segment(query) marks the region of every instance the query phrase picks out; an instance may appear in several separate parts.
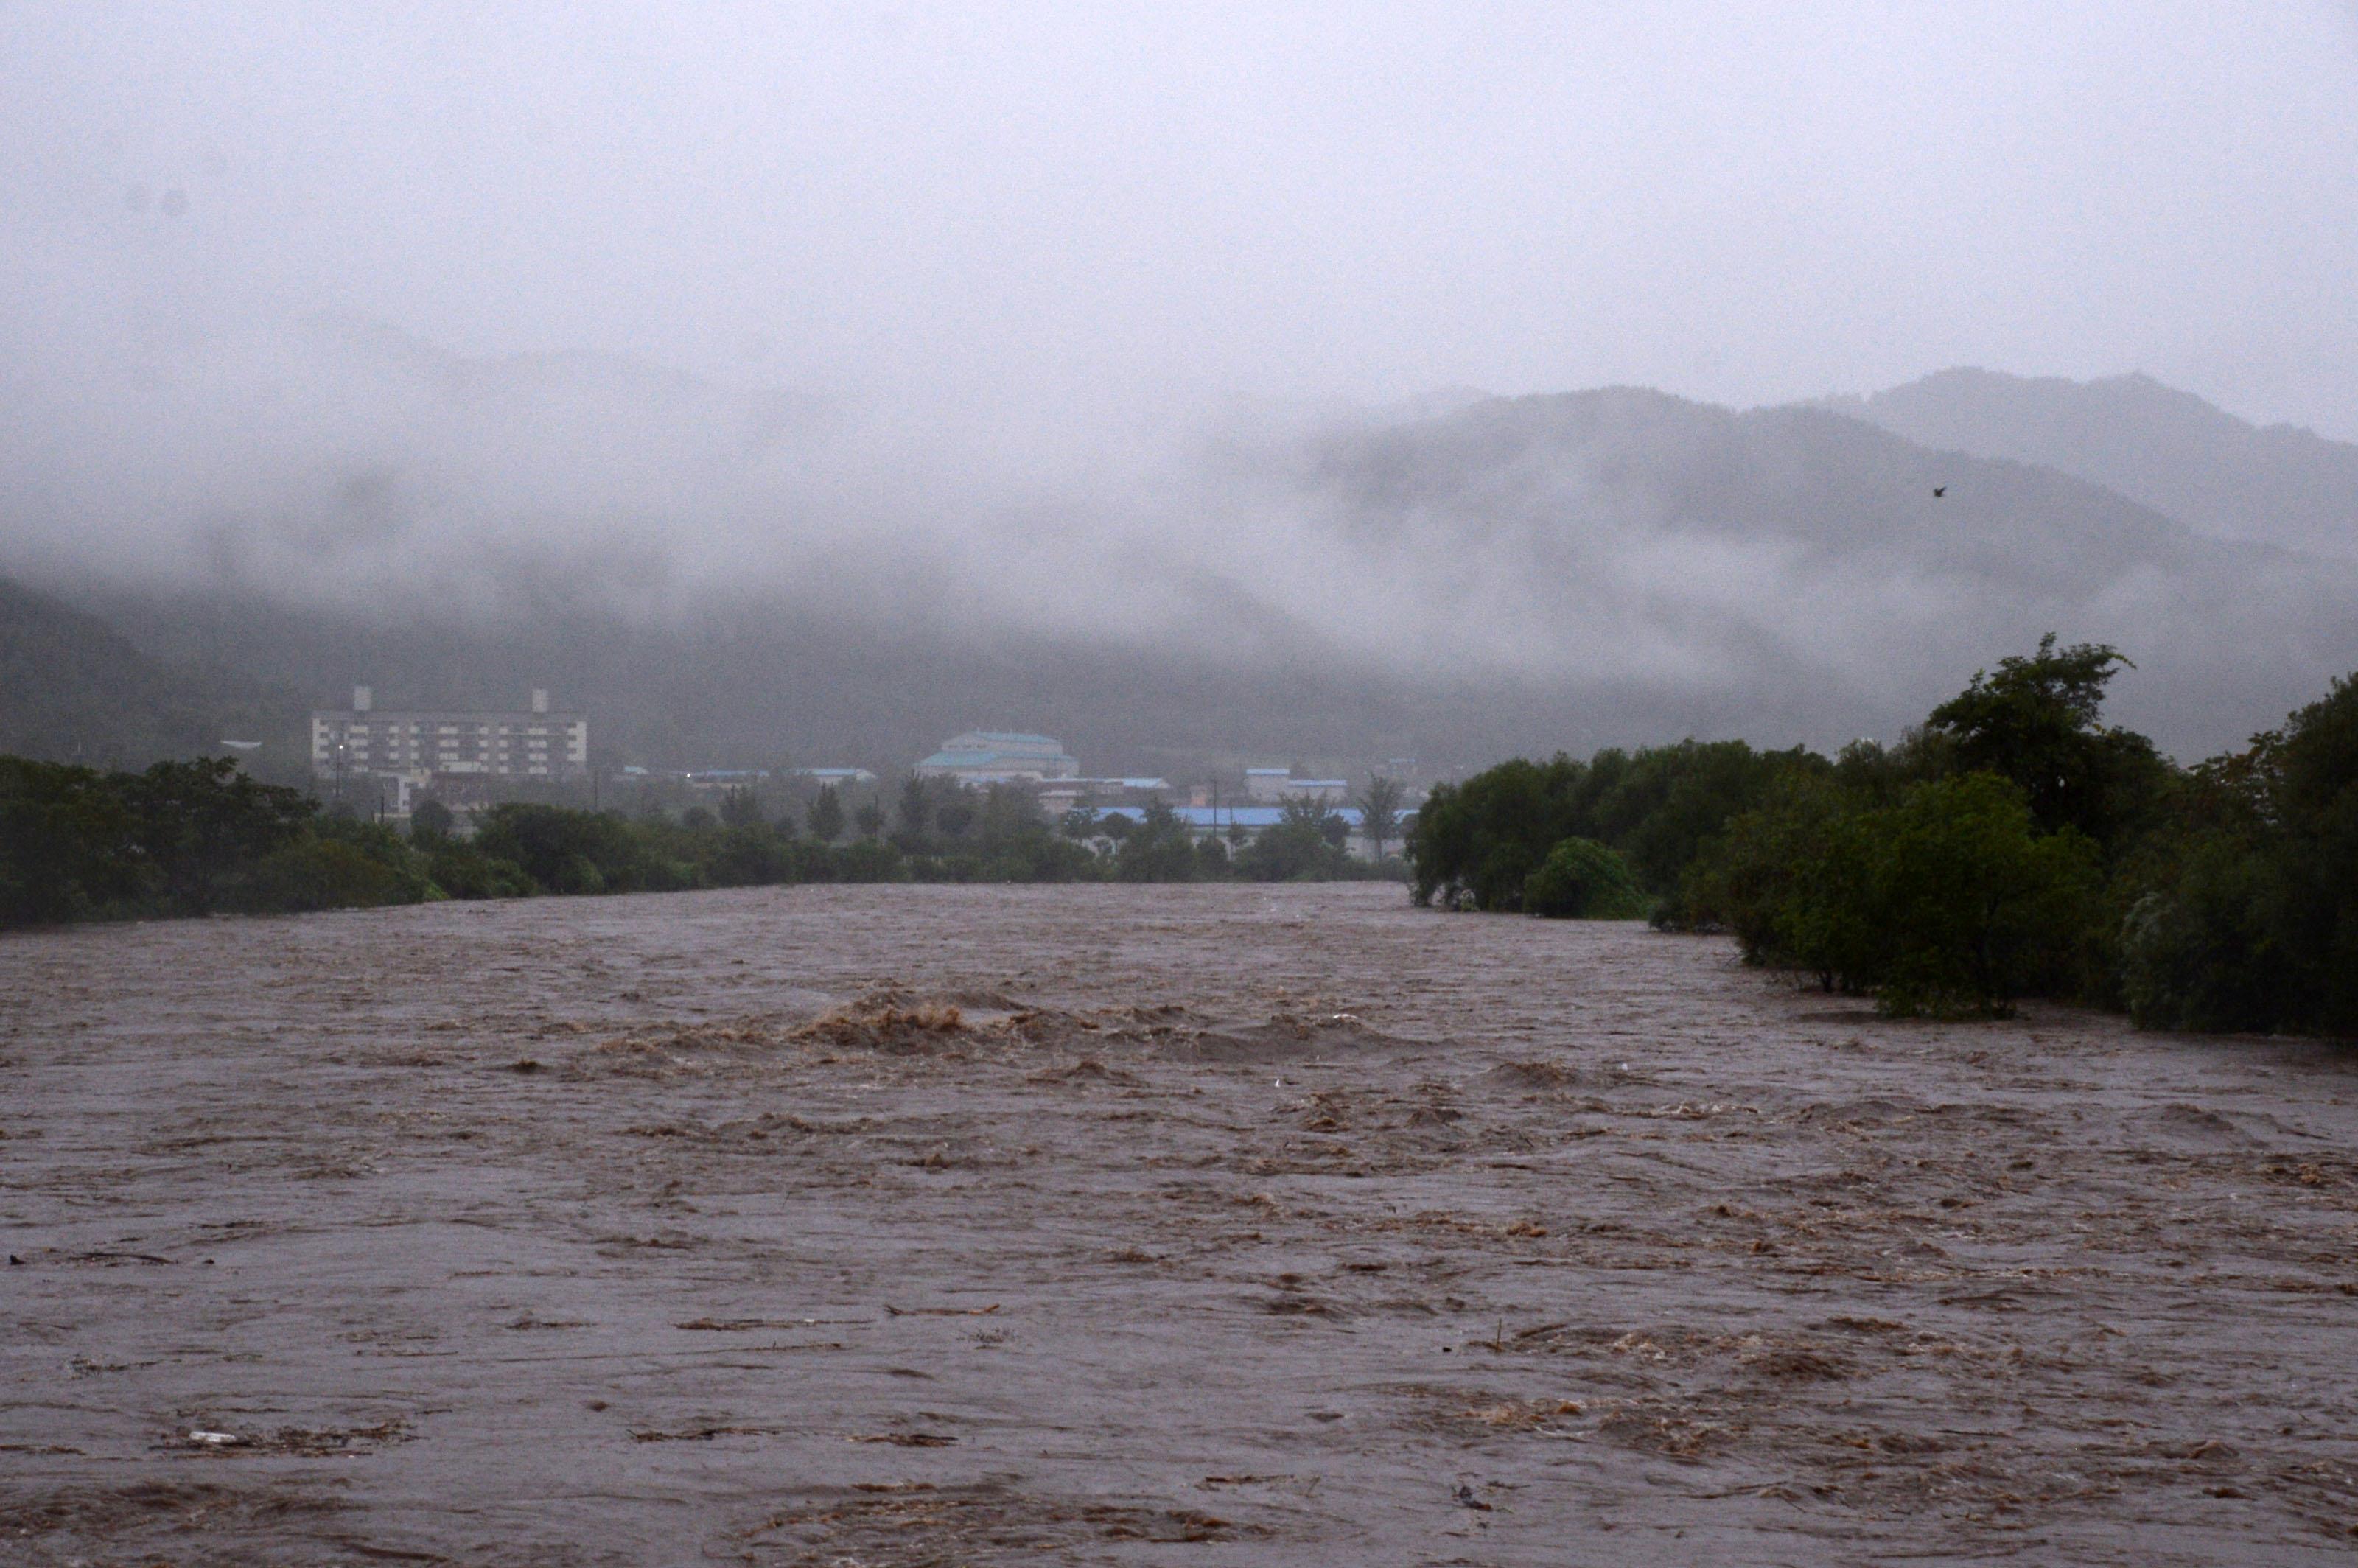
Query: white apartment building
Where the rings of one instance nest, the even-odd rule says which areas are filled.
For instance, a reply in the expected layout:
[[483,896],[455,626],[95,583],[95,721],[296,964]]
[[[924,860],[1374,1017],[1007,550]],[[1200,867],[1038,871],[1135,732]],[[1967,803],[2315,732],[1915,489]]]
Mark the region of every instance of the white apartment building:
[[527,711],[378,710],[373,708],[371,687],[355,687],[352,707],[345,710],[314,710],[311,722],[312,764],[317,777],[347,780],[373,774],[399,774],[423,785],[438,775],[562,782],[588,776],[587,717],[575,712],[551,711],[546,689],[534,689]]

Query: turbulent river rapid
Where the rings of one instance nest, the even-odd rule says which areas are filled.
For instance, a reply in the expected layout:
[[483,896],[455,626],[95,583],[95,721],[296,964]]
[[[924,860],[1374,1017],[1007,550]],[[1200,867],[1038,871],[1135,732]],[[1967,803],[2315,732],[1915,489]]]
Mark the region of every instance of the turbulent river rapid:
[[0,1562],[109,1563],[2344,1563],[2358,1543],[2358,1055],[2311,1043],[2139,1035],[2114,1019],[2044,1009],[2004,1023],[1904,1023],[1740,967],[1724,939],[1413,910],[1397,887],[797,888],[84,928],[0,941]]

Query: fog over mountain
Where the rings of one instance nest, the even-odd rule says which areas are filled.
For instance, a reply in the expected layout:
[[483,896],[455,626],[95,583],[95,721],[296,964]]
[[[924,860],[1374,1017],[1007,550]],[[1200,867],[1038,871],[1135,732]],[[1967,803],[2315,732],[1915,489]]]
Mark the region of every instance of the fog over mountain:
[[1465,766],[1507,752],[1735,734],[1774,744],[1892,734],[1979,667],[2052,630],[2130,650],[2119,716],[2191,754],[2239,741],[2358,661],[2358,565],[2213,537],[2057,469],[1932,450],[1825,407],[1731,410],[1632,387],[1504,399],[1466,395],[1389,412],[1262,404],[1176,411],[1161,431],[1067,464],[945,426],[932,455],[890,416],[812,397],[730,388],[607,355],[467,360],[384,330],[314,325],[271,362],[282,380],[222,405],[283,410],[261,435],[208,422],[213,404],[167,380],[136,413],[189,460],[133,474],[48,472],[52,496],[111,492],[142,530],[83,541],[70,507],[54,536],[20,538],[25,570],[107,615],[162,660],[272,687],[287,710],[367,681],[396,701],[493,703],[552,680],[593,711],[614,760],[687,765],[828,755],[889,765],[971,722],[1060,728],[1105,764],[1181,773],[1251,754],[1300,754],[1351,762],[1403,752]]
[[[893,763],[973,723],[1055,730],[1098,765],[1179,770],[1246,756],[1483,763],[1502,752],[1720,734],[1823,745],[1896,730],[1985,665],[2051,630],[2125,648],[2119,714],[2184,753],[2236,741],[2358,664],[2349,486],[2358,373],[2358,18],[2344,5],[2295,5],[2228,24],[2192,4],[2047,7],[1413,5],[1164,14],[1081,5],[707,6],[665,19],[601,0],[559,10],[363,4],[306,14],[214,0],[184,7],[0,6],[0,573],[48,597],[0,603],[23,648],[115,669],[114,635],[154,667],[111,685],[140,715],[101,723],[105,681],[58,676],[43,697],[0,697],[90,755],[154,749],[202,703],[276,736],[353,680],[416,702],[504,700],[539,683],[590,708],[611,760],[686,765],[786,755]],[[2041,379],[1952,372],[1849,404],[1792,405],[1967,362]]]
[[1979,370],[1955,368],[1863,398],[1829,398],[1824,406],[1855,415],[1925,446],[2038,463],[2090,480],[2210,534],[2358,559],[2358,447],[2288,423],[2261,427],[2234,416],[2192,395],[2136,373],[2082,383],[2058,377],[2028,378]]

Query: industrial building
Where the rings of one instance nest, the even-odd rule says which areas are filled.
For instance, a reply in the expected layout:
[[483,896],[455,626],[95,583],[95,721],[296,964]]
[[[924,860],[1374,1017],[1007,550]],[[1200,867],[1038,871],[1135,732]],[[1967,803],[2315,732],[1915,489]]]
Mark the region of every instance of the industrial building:
[[1077,778],[1080,764],[1054,738],[1028,733],[969,730],[949,738],[937,750],[916,764],[914,771],[920,777],[950,778],[966,784],[983,785],[997,783],[1037,783]]

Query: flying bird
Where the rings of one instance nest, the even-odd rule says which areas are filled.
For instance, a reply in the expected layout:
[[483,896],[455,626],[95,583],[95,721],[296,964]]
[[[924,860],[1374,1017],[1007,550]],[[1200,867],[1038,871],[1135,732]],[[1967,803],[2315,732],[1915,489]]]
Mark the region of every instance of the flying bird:
[[1947,487],[1944,485],[1933,487],[1932,494],[1935,499],[1943,497]]

